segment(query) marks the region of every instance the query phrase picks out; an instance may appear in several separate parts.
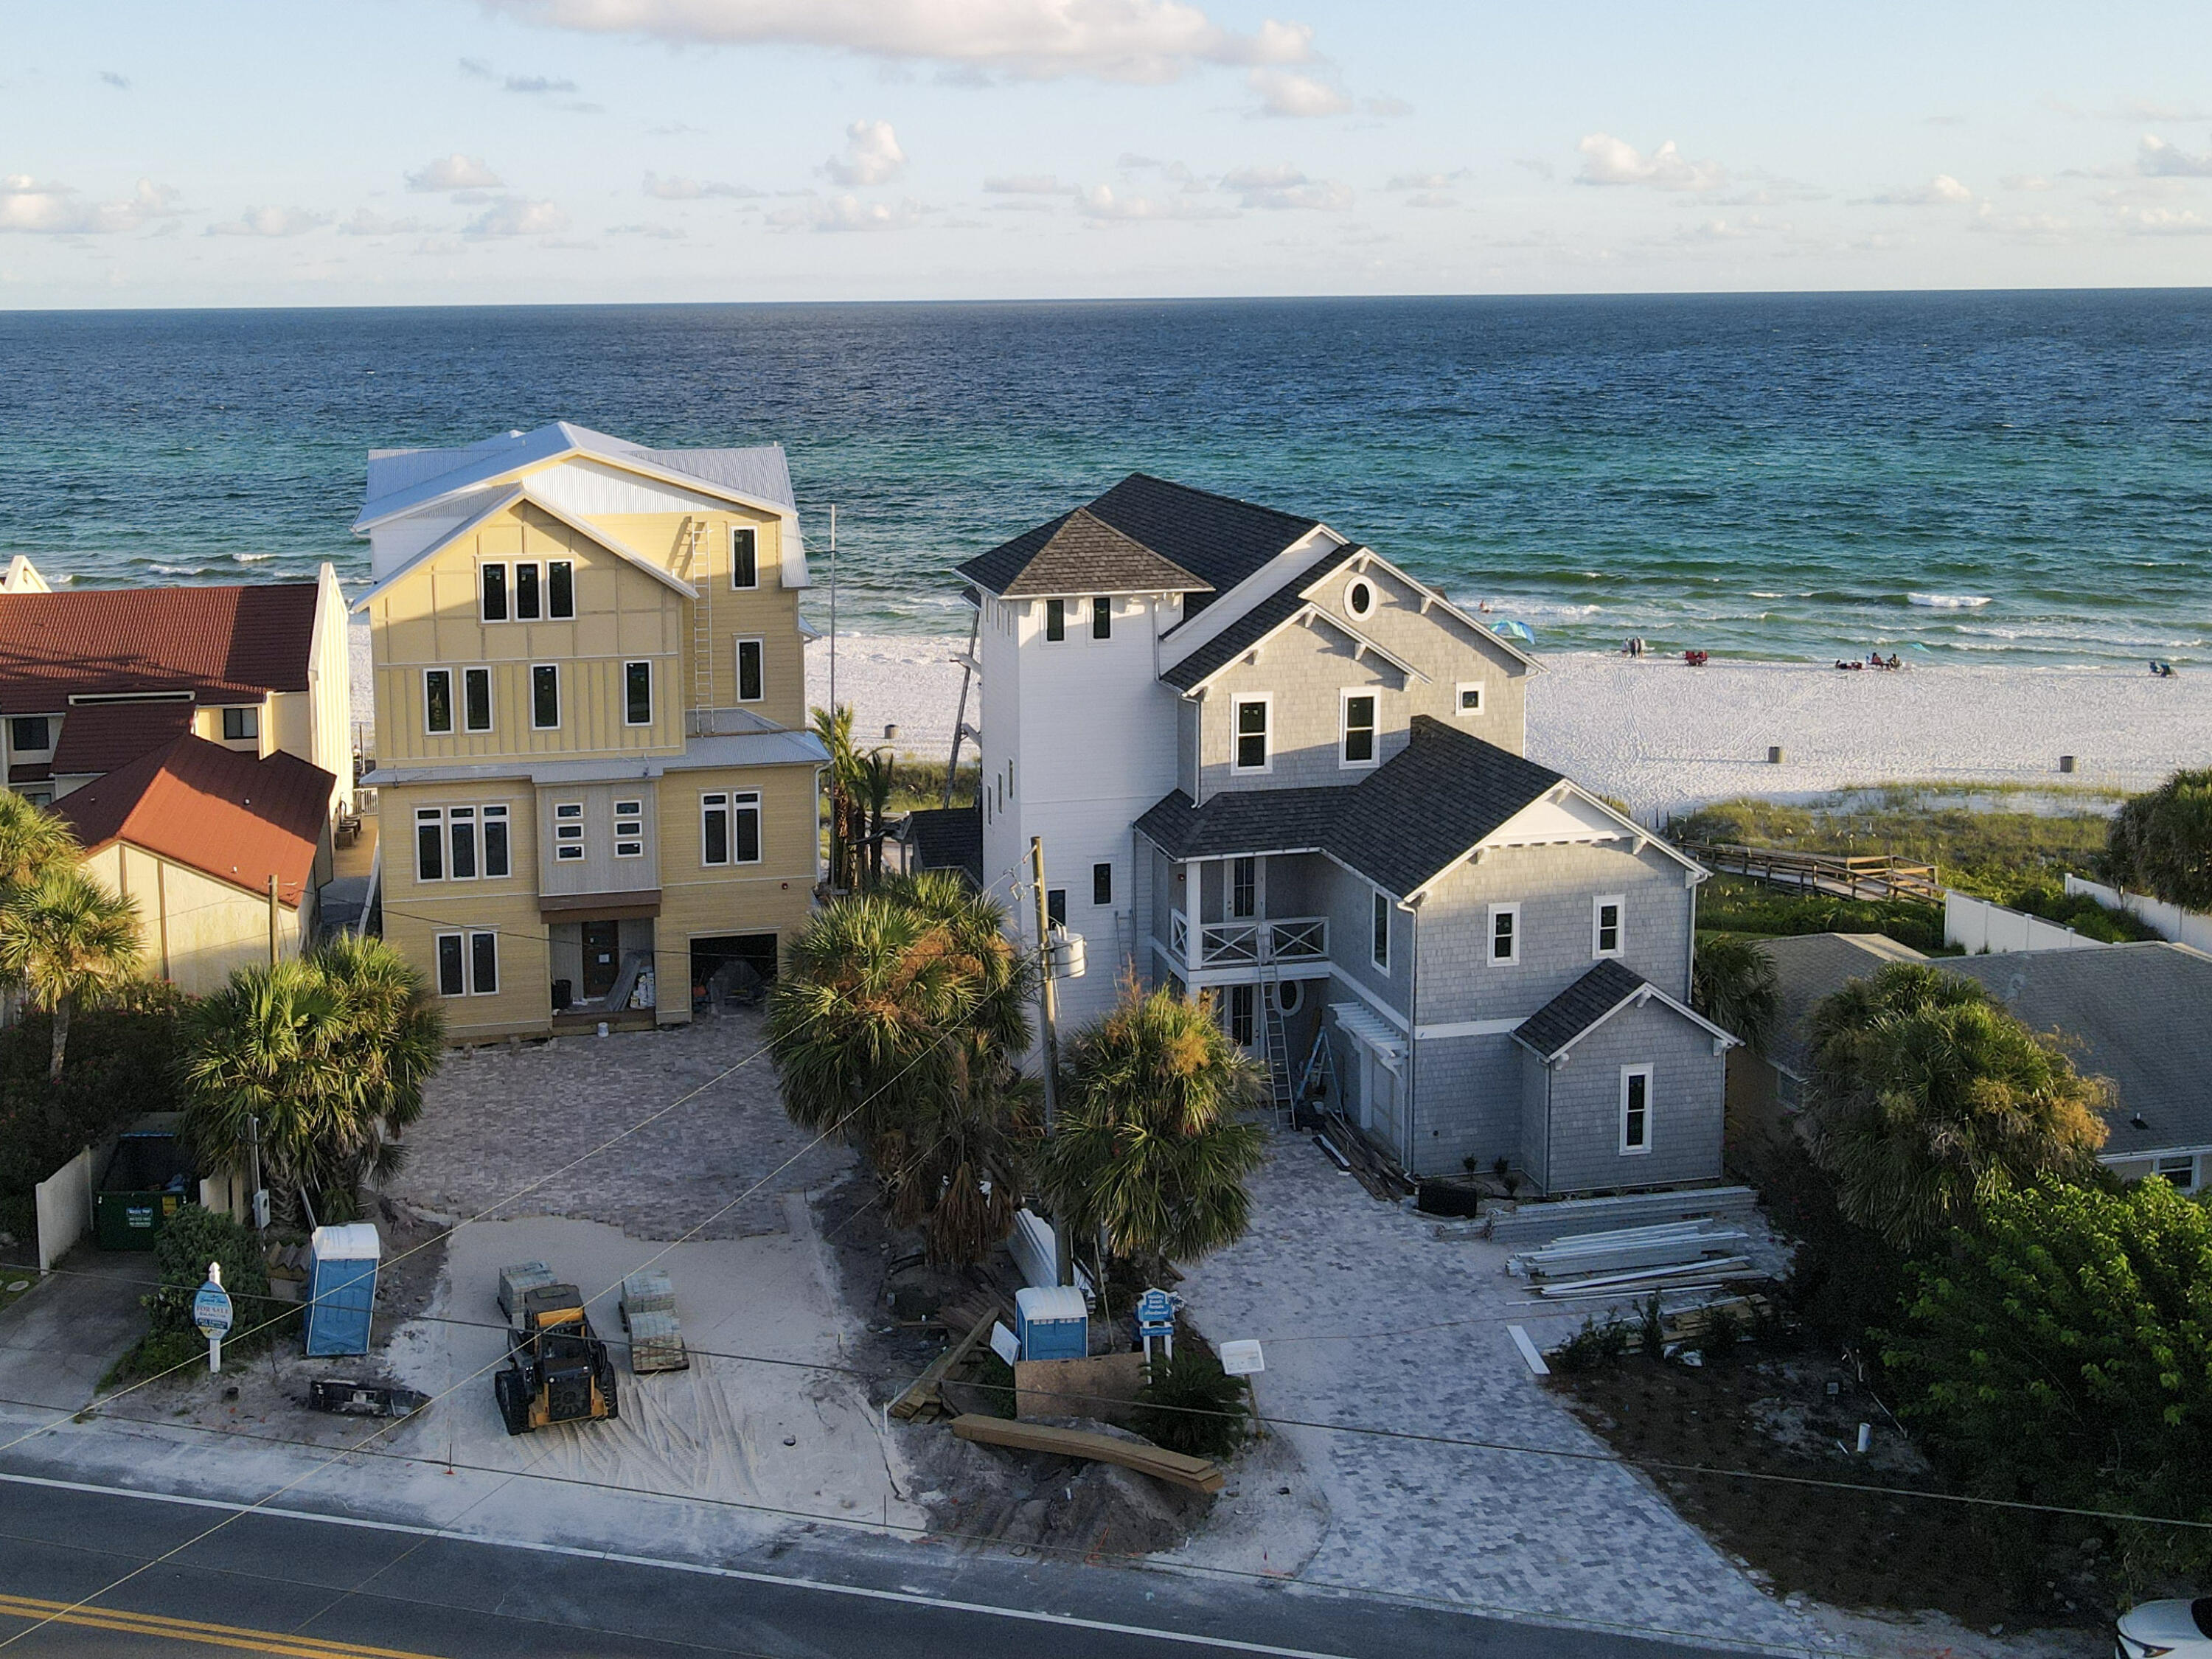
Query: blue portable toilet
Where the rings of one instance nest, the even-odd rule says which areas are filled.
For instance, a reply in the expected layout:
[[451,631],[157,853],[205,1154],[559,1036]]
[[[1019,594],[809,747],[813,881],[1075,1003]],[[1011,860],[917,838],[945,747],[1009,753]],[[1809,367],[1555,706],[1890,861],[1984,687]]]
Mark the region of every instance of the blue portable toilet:
[[368,1224],[319,1226],[311,1236],[306,1352],[310,1356],[360,1355],[368,1352],[381,1243],[374,1227]]
[[1016,1297],[1017,1322],[1021,1358],[1025,1360],[1079,1358],[1087,1358],[1089,1314],[1082,1291],[1073,1285],[1025,1287]]

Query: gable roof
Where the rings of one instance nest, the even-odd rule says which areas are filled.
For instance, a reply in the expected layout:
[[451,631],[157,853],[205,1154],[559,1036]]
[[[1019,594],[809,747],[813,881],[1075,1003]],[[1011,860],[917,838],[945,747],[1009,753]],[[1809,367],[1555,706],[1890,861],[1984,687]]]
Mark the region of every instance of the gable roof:
[[1775,969],[1778,999],[1774,1029],[1767,1042],[1765,1058],[1801,1081],[1808,1075],[1811,1012],[1820,1002],[1854,980],[1867,976],[1893,962],[1927,960],[1921,951],[1879,934],[1827,933],[1758,940],[1759,945]]
[[459,448],[370,451],[362,509],[352,527],[357,535],[383,522],[554,459],[573,455],[595,459],[744,503],[796,514],[787,459],[780,445],[698,450],[657,450],[565,421],[555,421],[529,431],[511,431]]
[[1355,546],[1343,545],[1333,550],[1259,601],[1217,635],[1160,674],[1160,679],[1182,691],[1191,691],[1299,616],[1309,605],[1304,592],[1362,550]]
[[66,713],[52,757],[53,774],[59,776],[109,772],[191,732],[195,704],[184,699],[155,702],[86,704],[72,708]]
[[1342,805],[1355,790],[1340,786],[1297,788],[1235,790],[1216,793],[1200,808],[1180,788],[1154,805],[1136,820],[1134,826],[1173,860],[1324,851]]
[[979,890],[988,885],[984,878],[981,811],[980,804],[963,807],[915,810],[908,815],[905,838],[914,851],[914,866],[920,870],[953,870],[966,875]]
[[[1318,520],[1284,513],[1135,472],[1079,509],[1182,575],[1175,584],[1137,580],[1117,591],[1176,591],[1200,597],[1231,588],[1320,525]],[[959,565],[959,573],[991,593],[1012,596],[1032,563],[1071,515],[1050,521]],[[1186,607],[1186,617],[1203,606],[1203,597]]]
[[67,708],[69,696],[155,690],[191,690],[202,702],[258,702],[267,691],[301,691],[307,687],[319,585],[299,583],[0,593],[0,714],[53,713]]
[[88,854],[118,840],[251,892],[265,894],[271,875],[277,879],[280,902],[297,907],[308,883],[337,779],[331,774],[283,750],[258,758],[188,734],[112,771],[54,803]]
[[1654,1001],[1704,1029],[1717,1041],[1734,1047],[1738,1039],[1664,993],[1614,958],[1600,961],[1514,1030],[1513,1037],[1548,1061],[1557,1060],[1585,1036],[1627,1006]]

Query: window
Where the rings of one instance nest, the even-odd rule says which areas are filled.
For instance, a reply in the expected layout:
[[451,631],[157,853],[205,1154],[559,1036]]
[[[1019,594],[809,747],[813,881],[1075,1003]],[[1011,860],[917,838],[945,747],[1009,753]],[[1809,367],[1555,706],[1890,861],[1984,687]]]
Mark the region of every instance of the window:
[[1376,734],[1377,695],[1372,692],[1346,692],[1342,696],[1340,765],[1350,767],[1373,765],[1376,757]]
[[558,621],[573,619],[575,614],[573,561],[554,560],[546,563],[547,616]]
[[635,858],[643,856],[642,826],[642,801],[638,799],[617,800],[614,805],[615,856],[618,858]]
[[1484,688],[1480,683],[1461,683],[1456,689],[1455,712],[1462,716],[1474,716],[1482,714],[1484,703]]
[[1255,1038],[1255,987],[1249,983],[1233,984],[1227,988],[1226,1026],[1231,1042],[1241,1048],[1252,1048]]
[[416,810],[416,878],[418,882],[435,882],[444,879],[443,834],[443,809],[427,808]]
[[1520,960],[1521,907],[1518,903],[1489,906],[1489,940],[1488,960],[1492,965],[1516,965]]
[[1066,602],[1060,599],[1052,599],[1046,601],[1045,636],[1048,641],[1057,642],[1065,641]]
[[1257,915],[1257,859],[1250,855],[1233,859],[1231,869],[1231,913],[1233,918],[1249,918]]
[[583,822],[584,810],[581,802],[557,803],[555,807],[556,831],[556,861],[581,861],[586,858],[585,832]]
[[737,668],[737,697],[740,703],[763,701],[764,697],[764,643],[760,639],[743,639],[736,642]]
[[16,717],[10,723],[10,747],[18,752],[46,750],[52,747],[50,718],[44,716]]
[[1097,597],[1091,600],[1091,635],[1094,639],[1104,640],[1111,638],[1113,618],[1113,599],[1104,597]]
[[437,934],[436,939],[439,993],[441,996],[456,997],[465,994],[464,936],[458,933]]
[[731,562],[733,587],[739,589],[752,589],[758,587],[757,531],[750,526],[732,527]]
[[432,735],[450,734],[453,728],[453,678],[451,669],[434,668],[424,672],[425,720],[426,732]]
[[489,732],[493,725],[490,671],[489,667],[470,667],[463,669],[463,719],[465,729],[471,732]]
[[713,793],[702,796],[702,863],[711,866],[761,862],[760,796],[757,792]]
[[532,670],[532,715],[534,726],[540,730],[558,728],[560,722],[559,668],[555,665],[536,665]]
[[1048,926],[1065,929],[1067,923],[1067,896],[1065,889],[1054,888],[1047,890],[1047,918]]
[[652,666],[649,661],[632,661],[625,663],[625,723],[632,726],[649,725],[653,720],[652,700]]
[[499,988],[496,932],[481,931],[470,933],[471,980],[471,994],[495,994]]
[[1622,896],[1604,896],[1593,900],[1593,956],[1596,957],[1620,957],[1623,952],[1623,927],[1624,899]]
[[2154,1167],[2154,1174],[2183,1191],[2191,1190],[2195,1184],[2195,1155],[2185,1154],[2172,1157],[2162,1157],[2157,1159]]
[[1389,965],[1391,904],[1387,895],[1376,889],[1372,896],[1370,957],[1375,967],[1387,972]]
[[1354,617],[1365,617],[1373,607],[1374,595],[1371,585],[1364,580],[1354,580],[1346,589],[1346,606]]
[[514,566],[513,587],[513,608],[515,619],[524,621],[539,620],[541,614],[541,572],[537,563],[524,562]]
[[1295,1013],[1301,1005],[1303,998],[1303,986],[1298,981],[1281,981],[1276,987],[1275,1000],[1278,1010],[1286,1015]]
[[479,616],[487,623],[514,620],[531,622],[544,618],[568,620],[574,617],[574,561],[565,559],[540,562],[489,562],[479,566]]
[[1263,772],[1270,769],[1269,727],[1271,698],[1267,696],[1240,697],[1235,700],[1233,714],[1234,749],[1231,769],[1242,772]]
[[1651,1150],[1650,1118],[1652,1068],[1649,1065],[1622,1067],[1620,1088],[1620,1152],[1624,1154],[1646,1154]]
[[488,878],[505,878],[510,874],[508,807],[504,805],[494,805],[483,807],[483,874]]
[[455,880],[475,879],[478,872],[477,823],[474,807],[456,807],[447,809],[450,854],[450,878]]
[[480,619],[485,623],[504,622],[508,619],[507,570],[504,564],[488,563],[480,567]]
[[222,735],[225,741],[256,740],[258,736],[258,710],[252,708],[225,708],[222,711]]
[[1092,881],[1093,893],[1092,902],[1095,907],[1109,907],[1113,902],[1113,867],[1110,862],[1094,863]]

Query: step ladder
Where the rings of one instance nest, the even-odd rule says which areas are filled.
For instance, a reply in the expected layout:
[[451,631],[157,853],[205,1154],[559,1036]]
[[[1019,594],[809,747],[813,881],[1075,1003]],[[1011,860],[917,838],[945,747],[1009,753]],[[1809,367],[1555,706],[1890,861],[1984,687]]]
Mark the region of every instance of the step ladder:
[[690,707],[703,733],[706,712],[714,707],[714,668],[711,598],[714,585],[711,578],[711,560],[701,554],[706,524],[701,518],[687,517],[679,528],[681,564],[684,576],[697,593],[691,605],[693,685]]
[[1291,1079],[1286,1030],[1279,1000],[1279,980],[1273,955],[1266,942],[1267,922],[1256,923],[1255,931],[1261,935],[1260,969],[1265,1052],[1273,1105],[1281,1122],[1290,1122],[1297,1098]]
[[1328,1043],[1327,1029],[1324,1024],[1316,1029],[1314,1044],[1298,1079],[1294,1093],[1294,1100],[1310,1097],[1317,1075],[1324,1085],[1324,1097],[1332,1110],[1341,1111],[1343,1103],[1342,1091],[1335,1073],[1333,1048]]

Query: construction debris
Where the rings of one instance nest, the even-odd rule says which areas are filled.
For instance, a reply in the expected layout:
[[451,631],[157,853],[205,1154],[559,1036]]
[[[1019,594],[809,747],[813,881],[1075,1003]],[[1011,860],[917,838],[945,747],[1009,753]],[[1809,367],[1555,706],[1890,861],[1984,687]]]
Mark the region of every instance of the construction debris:
[[1731,1254],[1747,1243],[1749,1236],[1743,1231],[1722,1227],[1708,1218],[1562,1237],[1542,1247],[1523,1250],[1509,1258],[1508,1272],[1535,1280],[1671,1265],[1696,1261],[1702,1255]]
[[1088,1431],[972,1414],[957,1417],[951,1424],[952,1431],[961,1440],[1113,1464],[1207,1495],[1219,1492],[1225,1484],[1225,1474],[1212,1461],[1175,1453],[1141,1441],[1120,1439]]
[[963,1337],[944,1351],[888,1408],[890,1415],[905,1421],[930,1421],[954,1414],[945,1403],[939,1390],[944,1380],[987,1335],[994,1323],[1010,1316],[1002,1303],[993,1297],[989,1307],[973,1321]]

